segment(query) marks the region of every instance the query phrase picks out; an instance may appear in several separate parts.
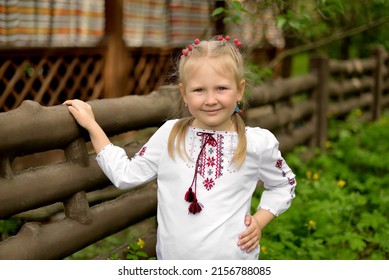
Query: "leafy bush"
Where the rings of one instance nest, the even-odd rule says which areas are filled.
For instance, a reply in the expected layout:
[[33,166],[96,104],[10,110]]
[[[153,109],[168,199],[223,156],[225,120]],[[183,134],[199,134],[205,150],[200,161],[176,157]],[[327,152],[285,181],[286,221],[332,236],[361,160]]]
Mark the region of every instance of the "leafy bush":
[[[345,122],[334,121],[330,122],[328,149],[324,151],[315,151],[310,160],[305,160],[300,156],[307,148],[299,148],[294,152],[286,155],[286,160],[296,174],[298,185],[296,191],[296,197],[289,210],[271,223],[264,229],[261,244],[261,252],[260,259],[298,259],[302,260],[319,259],[335,260],[340,259],[352,260],[357,259],[389,259],[389,175],[389,159],[388,155],[389,147],[389,117],[385,116],[380,120],[374,123],[364,124],[357,122],[353,113]],[[253,203],[258,203],[260,192]]]

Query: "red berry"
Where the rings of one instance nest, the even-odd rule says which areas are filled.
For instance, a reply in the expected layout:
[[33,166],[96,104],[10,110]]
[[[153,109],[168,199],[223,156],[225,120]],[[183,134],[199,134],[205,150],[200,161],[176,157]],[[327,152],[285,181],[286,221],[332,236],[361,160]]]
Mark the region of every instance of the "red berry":
[[195,39],[194,42],[195,45],[197,45],[201,42],[200,41],[199,39]]
[[231,38],[230,37],[230,36],[227,35],[225,38],[228,42]]

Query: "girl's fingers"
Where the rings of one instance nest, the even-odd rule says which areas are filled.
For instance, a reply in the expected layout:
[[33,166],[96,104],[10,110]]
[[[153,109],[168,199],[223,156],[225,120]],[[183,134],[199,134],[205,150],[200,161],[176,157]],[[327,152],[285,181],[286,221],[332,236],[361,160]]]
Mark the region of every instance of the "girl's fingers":
[[257,241],[255,242],[254,242],[252,246],[248,249],[247,250],[246,249],[247,253],[249,253],[255,249],[259,244],[259,242]]

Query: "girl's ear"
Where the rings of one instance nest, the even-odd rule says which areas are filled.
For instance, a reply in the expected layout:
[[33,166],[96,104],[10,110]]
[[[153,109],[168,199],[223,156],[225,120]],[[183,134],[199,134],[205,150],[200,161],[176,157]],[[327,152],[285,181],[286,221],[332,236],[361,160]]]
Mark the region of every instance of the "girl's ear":
[[186,103],[186,97],[184,85],[181,83],[179,83],[179,86],[180,92],[185,103]]
[[245,89],[245,87],[246,83],[244,79],[243,78],[238,86],[238,98],[237,96],[238,101],[241,101],[243,98],[244,93]]

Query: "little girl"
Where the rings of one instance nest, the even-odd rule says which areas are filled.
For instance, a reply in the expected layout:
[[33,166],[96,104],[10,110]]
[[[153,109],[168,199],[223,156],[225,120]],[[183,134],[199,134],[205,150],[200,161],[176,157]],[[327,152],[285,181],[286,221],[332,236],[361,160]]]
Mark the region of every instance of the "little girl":
[[[134,187],[156,178],[158,185],[158,202],[157,217],[158,225],[156,250],[158,259],[247,259],[256,260],[259,256],[259,244],[262,230],[272,219],[288,209],[295,195],[294,190],[296,185],[295,176],[282,157],[278,147],[278,142],[270,131],[256,127],[246,127],[238,112],[245,90],[245,81],[243,77],[245,70],[243,57],[239,50],[240,44],[239,40],[230,41],[230,36],[200,42],[198,38],[183,51],[178,63],[179,86],[183,99],[191,115],[183,119],[166,121],[133,158],[129,159],[123,149],[113,145],[96,121],[89,105],[79,100],[69,100],[65,102],[77,122],[89,132],[97,157],[98,164],[115,186],[121,189],[126,189]],[[257,212],[250,216],[251,199],[258,181],[262,181],[265,187]]]

